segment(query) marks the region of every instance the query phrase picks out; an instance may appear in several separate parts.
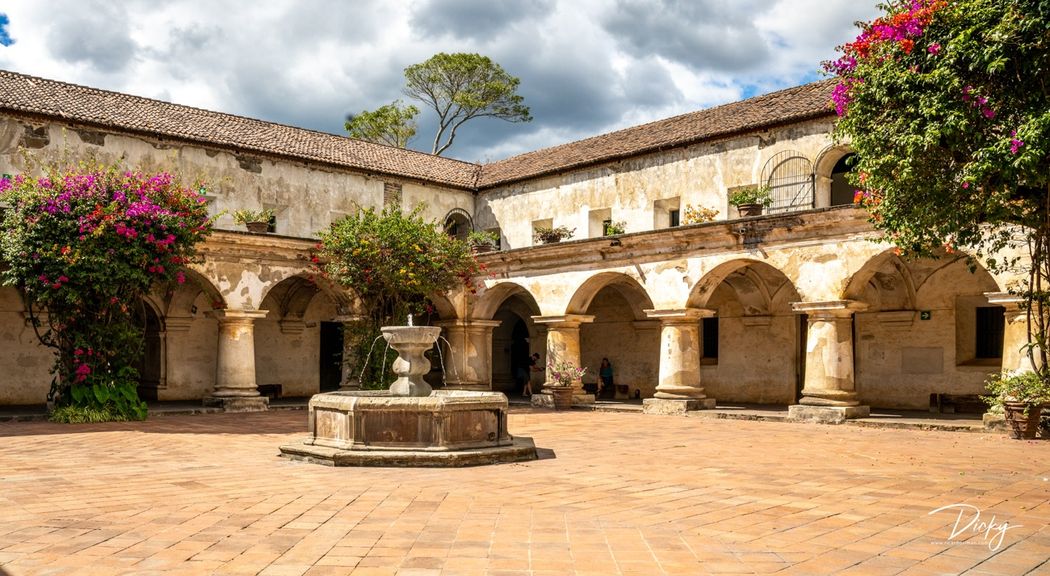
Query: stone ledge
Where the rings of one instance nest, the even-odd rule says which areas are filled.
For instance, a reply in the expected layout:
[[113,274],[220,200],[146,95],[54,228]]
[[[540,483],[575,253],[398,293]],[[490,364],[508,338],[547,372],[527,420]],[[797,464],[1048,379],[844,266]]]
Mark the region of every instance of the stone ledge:
[[847,419],[864,418],[870,416],[870,406],[825,406],[791,405],[788,411],[788,419],[792,420],[828,424],[843,424]]
[[246,396],[244,397],[205,397],[202,402],[205,407],[218,407],[222,408],[224,412],[257,412],[268,411],[269,399],[264,396]]
[[332,466],[377,467],[465,467],[537,460],[537,455],[533,439],[526,437],[515,437],[511,445],[495,447],[449,451],[361,450],[340,449],[299,443],[280,446],[280,456],[294,460]]
[[713,398],[691,399],[676,399],[648,398],[643,400],[643,412],[647,414],[676,415],[683,415],[690,411],[705,410],[709,410],[716,407],[716,400]]
[[[548,392],[538,392],[532,394],[530,404],[534,407],[554,409],[554,404],[553,395]],[[592,394],[574,394],[572,402],[573,407],[588,407],[595,404],[597,398]]]

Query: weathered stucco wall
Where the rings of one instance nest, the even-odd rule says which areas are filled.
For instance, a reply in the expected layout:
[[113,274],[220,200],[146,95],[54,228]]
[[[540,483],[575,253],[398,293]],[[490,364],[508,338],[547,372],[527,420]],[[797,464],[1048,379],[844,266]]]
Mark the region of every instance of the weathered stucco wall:
[[[719,210],[719,220],[736,217],[736,210],[728,204],[728,189],[758,183],[766,162],[779,153],[793,149],[815,164],[831,146],[831,120],[819,120],[726,140],[698,144],[482,191],[478,199],[476,223],[482,229],[500,228],[504,247],[517,248],[533,245],[533,222],[550,219],[554,225],[575,228],[575,238],[601,236],[601,228],[594,225],[592,214],[607,214],[614,221],[625,221],[627,233],[667,227],[666,213],[669,208],[704,207]],[[827,206],[827,199],[818,199],[817,206]]]
[[200,179],[208,184],[207,191],[212,215],[227,212],[215,222],[219,229],[244,230],[232,217],[233,210],[273,208],[276,216],[276,234],[310,239],[335,221],[363,207],[380,208],[384,202],[384,183],[401,185],[401,205],[409,210],[421,202],[426,204],[425,217],[441,221],[453,207],[474,213],[474,193],[385,175],[360,173],[342,169],[188,144],[54,123],[33,122],[13,117],[0,117],[0,173],[17,174],[27,169],[18,148],[23,145],[34,157],[47,161],[93,157],[104,162],[122,160],[130,168],[148,171],[171,171],[188,180]]
[[4,374],[0,388],[0,405],[40,404],[44,402],[50,387],[51,377],[49,372],[54,359],[52,350],[41,345],[32,326],[27,323],[21,298],[14,288],[0,287],[0,365]]

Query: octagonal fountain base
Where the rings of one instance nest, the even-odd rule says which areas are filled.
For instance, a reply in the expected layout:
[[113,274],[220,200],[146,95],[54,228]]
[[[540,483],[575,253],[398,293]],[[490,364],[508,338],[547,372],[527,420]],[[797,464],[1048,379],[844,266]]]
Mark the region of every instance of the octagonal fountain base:
[[456,467],[533,460],[537,458],[531,438],[513,438],[507,431],[508,400],[502,393],[458,390],[437,390],[426,396],[395,396],[386,391],[343,391],[315,395],[309,402],[309,436],[300,442],[279,447],[282,456],[289,458],[336,466]]

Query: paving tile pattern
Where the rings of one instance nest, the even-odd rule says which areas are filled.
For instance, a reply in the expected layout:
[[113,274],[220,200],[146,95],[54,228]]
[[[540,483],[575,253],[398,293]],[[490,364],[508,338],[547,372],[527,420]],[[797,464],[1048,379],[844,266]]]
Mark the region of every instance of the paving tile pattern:
[[[626,413],[560,413],[519,409],[510,416],[511,432],[534,438],[543,459],[534,462],[467,469],[335,469],[277,458],[277,446],[305,435],[305,413],[288,411],[241,415],[166,416],[134,424],[56,425],[43,422],[0,422],[0,574],[7,576],[79,574],[443,575],[884,574],[919,575],[961,574],[976,575],[1050,574],[1050,442],[1022,442],[995,435],[669,417]],[[981,521],[1011,524],[994,551],[995,531],[968,530],[948,540],[958,515],[951,511],[929,514],[934,508],[959,502],[977,507]]]

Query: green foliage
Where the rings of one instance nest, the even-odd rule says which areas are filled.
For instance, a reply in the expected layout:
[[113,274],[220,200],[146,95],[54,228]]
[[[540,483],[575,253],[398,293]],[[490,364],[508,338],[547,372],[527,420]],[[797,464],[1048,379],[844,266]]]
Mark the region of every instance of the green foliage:
[[626,221],[613,221],[604,226],[603,235],[607,236],[623,234],[626,232]]
[[511,122],[530,122],[532,118],[522,96],[516,94],[520,79],[510,75],[498,64],[480,54],[457,53],[453,54],[439,53],[424,62],[410,66],[405,69],[406,86],[403,92],[409,97],[421,101],[437,113],[439,120],[438,130],[433,143],[432,153],[439,155],[451,146],[460,125],[474,118],[491,117]]
[[[126,421],[130,419],[126,414],[112,410],[107,407],[100,408],[87,406],[73,405],[66,405],[55,408],[49,415],[48,419],[53,422],[60,423],[96,423],[112,421]],[[145,418],[133,418],[140,420]]]
[[1041,358],[1042,373],[1046,368],[1050,226],[1050,93],[1045,82],[1050,73],[1050,4],[1043,0],[919,0],[914,2],[894,1],[883,5],[886,15],[865,27],[859,39],[842,47],[844,57],[825,66],[840,77],[833,99],[841,118],[836,131],[858,154],[852,181],[859,189],[855,199],[870,210],[872,221],[907,255],[934,255],[959,248],[971,249],[994,270],[1022,265],[1020,261],[995,255],[1006,247],[1029,248],[1028,281],[1015,289],[1024,296],[1032,318],[1034,350]]
[[268,223],[274,216],[274,211],[271,209],[265,209],[256,211],[245,209],[236,210],[233,214],[235,221],[240,224],[257,223]]
[[537,227],[534,231],[534,239],[545,244],[558,242],[562,240],[571,238],[575,232],[575,228],[570,229],[566,226],[560,226],[556,227]]
[[[427,299],[436,294],[442,294],[459,286],[474,292],[473,277],[482,270],[467,243],[448,236],[436,223],[426,221],[421,217],[422,206],[406,214],[398,207],[390,206],[377,213],[374,209],[364,209],[333,224],[329,230],[322,233],[315,259],[323,274],[355,292],[367,314],[358,331],[352,336],[358,347],[352,365],[362,366],[381,325],[405,325],[409,312],[426,317],[434,312]],[[389,377],[380,370],[385,344],[380,341],[373,351],[362,385],[368,386]]]
[[201,186],[183,187],[169,174],[148,175],[121,170],[116,166],[82,166],[66,169],[42,165],[40,177],[23,176],[0,179],[0,198],[10,206],[3,218],[4,235],[0,240],[0,258],[9,265],[2,273],[3,284],[17,288],[22,294],[32,327],[43,344],[55,350],[54,378],[49,396],[59,407],[73,405],[136,420],[146,417],[145,406],[137,396],[137,372],[134,366],[143,349],[141,332],[134,322],[137,309],[145,305],[142,299],[153,284],[173,284],[185,282],[184,267],[194,255],[195,246],[211,231],[205,201],[196,192]]
[[399,99],[392,103],[380,107],[373,111],[363,111],[356,115],[349,116],[345,124],[345,128],[351,137],[357,138],[371,142],[402,148],[407,147],[417,133],[418,125],[415,119],[420,110],[414,105],[404,105]]
[[500,238],[495,232],[482,230],[473,230],[467,233],[466,241],[473,249],[486,248],[493,249],[499,242]]
[[772,203],[771,189],[767,186],[750,186],[736,190],[729,195],[728,200],[729,204],[739,207],[743,205],[761,205],[768,208]]
[[1050,384],[1044,376],[1032,371],[1014,373],[1004,372],[992,376],[985,384],[989,394],[982,399],[993,409],[1001,409],[1005,402],[1021,402],[1030,406],[1050,404]]

